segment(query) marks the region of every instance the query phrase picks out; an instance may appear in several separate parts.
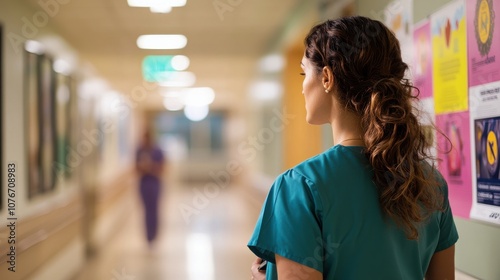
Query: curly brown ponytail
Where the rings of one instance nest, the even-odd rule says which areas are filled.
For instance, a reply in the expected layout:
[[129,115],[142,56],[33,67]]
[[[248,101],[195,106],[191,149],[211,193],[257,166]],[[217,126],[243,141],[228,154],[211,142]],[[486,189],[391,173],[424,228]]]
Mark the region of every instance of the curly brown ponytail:
[[405,230],[409,239],[418,239],[418,225],[426,220],[430,214],[437,210],[442,210],[442,194],[440,190],[437,175],[424,160],[433,158],[428,154],[425,136],[413,110],[412,101],[417,97],[413,95],[413,86],[404,76],[408,66],[402,61],[399,43],[394,34],[378,21],[363,17],[357,16],[326,21],[313,27],[305,40],[305,55],[314,64],[318,71],[327,66],[331,67],[337,86],[338,100],[349,110],[356,112],[361,118],[366,148],[365,152],[374,170],[374,182],[378,188],[380,204],[385,214]]

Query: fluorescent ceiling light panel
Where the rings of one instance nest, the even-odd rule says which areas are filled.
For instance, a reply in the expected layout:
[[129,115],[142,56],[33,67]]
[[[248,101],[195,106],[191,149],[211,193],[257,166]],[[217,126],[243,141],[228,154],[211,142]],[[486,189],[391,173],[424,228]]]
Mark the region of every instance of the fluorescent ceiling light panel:
[[128,5],[131,7],[150,7],[151,1],[137,0],[128,0]]
[[172,8],[168,3],[164,2],[162,3],[156,3],[152,6],[150,7],[150,11],[153,13],[167,13],[171,12]]
[[169,3],[172,7],[182,7],[186,5],[187,0],[170,0]]
[[184,103],[179,98],[175,97],[165,97],[163,101],[163,104],[166,109],[170,111],[178,111],[184,108]]
[[214,103],[213,102],[215,98],[215,94],[213,89],[209,87],[199,87],[195,88],[190,88],[185,90],[184,97],[184,102],[186,106],[190,106],[199,107],[206,106],[212,103]]
[[142,35],[138,37],[137,42],[137,46],[142,49],[180,49],[184,48],[187,44],[187,39],[184,35],[176,34],[165,35],[155,34],[151,34],[147,35]]
[[169,6],[174,7],[181,7],[185,6],[187,1],[185,0],[127,0],[129,6],[132,7],[151,7],[159,3],[167,3]]
[[182,102],[185,106],[198,107],[203,107],[213,103],[215,98],[215,93],[213,89],[209,87],[195,87],[191,88],[178,88],[166,89],[160,90],[160,95],[162,95],[165,99],[170,98],[176,98]]

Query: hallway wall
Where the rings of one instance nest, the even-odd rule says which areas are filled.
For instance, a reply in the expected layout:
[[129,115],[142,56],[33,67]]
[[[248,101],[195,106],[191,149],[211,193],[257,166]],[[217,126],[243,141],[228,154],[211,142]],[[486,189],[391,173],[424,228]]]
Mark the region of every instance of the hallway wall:
[[[86,68],[85,61],[79,61],[77,51],[64,40],[52,26],[51,21],[69,1],[52,1],[50,7],[29,8],[25,1],[0,0],[0,23],[3,27],[1,70],[2,78],[2,178],[0,218],[0,279],[69,279],[83,266],[91,246],[98,247],[105,243],[117,226],[128,214],[127,200],[134,184],[132,151],[128,156],[122,152],[124,146],[130,151],[134,141],[132,137],[122,146],[117,140],[128,131],[132,136],[135,132],[133,124],[127,130],[122,127],[132,124],[136,113],[123,110],[126,103],[117,98],[110,100],[110,89],[93,87],[91,95],[81,94],[87,92],[80,87],[84,82],[95,81],[98,77]],[[78,106],[72,107],[65,105],[71,112],[55,120],[51,130],[61,132],[60,119],[65,119],[70,125],[64,141],[51,141],[53,161],[44,162],[45,171],[55,177],[50,187],[28,181],[33,172],[28,157],[31,141],[40,135],[27,129],[28,124],[39,123],[41,119],[57,116],[62,102],[56,97],[61,97],[55,83],[61,76],[70,77],[67,73],[57,71],[54,61],[61,58],[70,66],[74,66],[71,81],[67,83],[66,100],[74,100]],[[38,77],[27,70],[33,61],[39,61],[41,56],[50,61],[44,69],[47,76],[43,76],[46,84],[50,84],[50,90],[28,87]],[[27,114],[44,102],[28,102],[28,92],[43,92],[52,97],[52,108],[29,118]],[[44,48],[36,52],[32,50],[29,56],[38,58],[29,60],[25,48],[26,40],[37,40]],[[103,97],[107,97],[107,102],[119,102],[121,111],[107,110],[107,116],[102,116],[102,112],[109,108],[103,106]],[[15,186],[10,185],[7,193],[7,175],[7,164],[14,164]],[[16,229],[5,226],[14,221]]]
[[[500,260],[500,244],[500,227],[472,220],[468,220],[457,217],[454,217],[460,238],[456,246],[456,267],[457,269],[480,279],[500,279],[500,266],[498,266],[498,260]],[[375,19],[382,20],[383,12],[384,8],[392,1],[386,0],[357,0],[357,11],[359,15],[367,16]],[[420,21],[441,7],[453,1],[447,0],[425,0],[421,1],[413,0],[414,12],[413,16],[415,24]]]
[[[10,198],[14,199],[14,216],[15,230],[11,231],[7,225],[13,220],[7,220],[7,196],[2,196],[3,202],[0,211],[0,239],[2,243],[0,247],[0,279],[27,279],[33,275],[34,271],[44,270],[52,274],[55,279],[63,279],[73,274],[84,261],[84,239],[81,233],[83,210],[82,200],[79,196],[74,181],[67,181],[64,189],[60,188],[56,182],[55,190],[51,191],[50,198],[45,194],[29,199],[27,194],[28,190],[26,135],[27,131],[24,127],[26,122],[25,106],[26,102],[24,93],[26,89],[24,76],[25,70],[24,42],[28,39],[39,38],[43,40],[54,34],[49,24],[38,21],[34,25],[33,18],[37,12],[41,16],[41,12],[28,9],[19,1],[7,1],[1,0],[0,21],[3,26],[2,67],[3,82],[2,97],[3,115],[1,119],[3,123],[2,154],[2,193],[7,195],[7,167],[7,163],[15,164],[15,196]],[[57,266],[57,270],[52,269],[55,262],[62,259],[67,261],[66,266]],[[7,237],[15,237],[10,241],[7,247]]]
[[306,112],[304,104],[304,97],[302,94],[302,77],[298,74],[301,72],[300,63],[302,59],[304,49],[301,40],[300,42],[291,46],[286,53],[286,59],[288,62],[284,71],[284,79],[285,93],[283,103],[288,114],[292,115],[290,123],[285,126],[284,135],[284,161],[285,169],[292,167],[306,159],[322,152],[321,141],[321,127],[316,125],[311,125],[306,122]]

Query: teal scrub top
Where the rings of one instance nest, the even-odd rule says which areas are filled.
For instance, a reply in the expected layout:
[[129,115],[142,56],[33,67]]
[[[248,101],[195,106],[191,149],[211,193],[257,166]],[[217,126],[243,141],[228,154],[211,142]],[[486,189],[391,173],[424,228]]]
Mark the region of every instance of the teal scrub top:
[[424,223],[419,227],[419,240],[408,240],[403,230],[384,216],[379,204],[377,189],[372,180],[373,172],[367,159],[363,152],[363,147],[337,145],[317,156],[309,159],[280,175],[273,184],[263,206],[248,246],[257,256],[268,261],[266,280],[277,279],[275,260],[276,254],[317,270],[323,274],[323,279],[382,279],[386,280],[397,279],[423,279],[433,254],[450,247],[459,239],[449,204],[447,186],[439,173],[435,171],[442,182],[445,200],[444,212],[436,212]]

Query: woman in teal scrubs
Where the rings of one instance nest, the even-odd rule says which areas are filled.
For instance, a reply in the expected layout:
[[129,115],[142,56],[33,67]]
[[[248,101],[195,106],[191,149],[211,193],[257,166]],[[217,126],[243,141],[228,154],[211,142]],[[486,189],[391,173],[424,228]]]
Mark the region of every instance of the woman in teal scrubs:
[[[454,246],[458,237],[448,200],[447,184],[433,165],[424,134],[412,109],[412,103],[416,98],[410,82],[404,76],[409,67],[402,61],[399,41],[381,22],[358,16],[327,21],[312,28],[305,40],[305,52],[301,64],[304,76],[303,89],[308,123],[316,125],[330,123],[335,145],[326,151],[305,161],[280,175],[272,186],[263,207],[248,246],[258,257],[252,265],[252,279],[339,279],[343,280],[384,279],[454,279]],[[266,271],[257,269],[264,259],[268,263]]]

